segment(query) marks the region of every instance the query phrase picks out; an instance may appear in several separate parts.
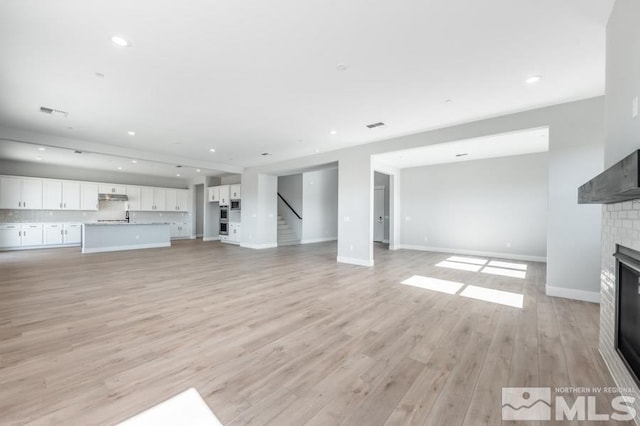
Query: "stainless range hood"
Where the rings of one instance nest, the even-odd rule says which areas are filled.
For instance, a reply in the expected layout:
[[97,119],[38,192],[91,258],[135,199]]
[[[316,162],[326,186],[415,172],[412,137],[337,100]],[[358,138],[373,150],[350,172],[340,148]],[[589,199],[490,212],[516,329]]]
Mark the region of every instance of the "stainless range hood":
[[117,194],[105,193],[101,193],[99,194],[98,195],[98,200],[101,201],[128,201],[128,198],[126,194]]

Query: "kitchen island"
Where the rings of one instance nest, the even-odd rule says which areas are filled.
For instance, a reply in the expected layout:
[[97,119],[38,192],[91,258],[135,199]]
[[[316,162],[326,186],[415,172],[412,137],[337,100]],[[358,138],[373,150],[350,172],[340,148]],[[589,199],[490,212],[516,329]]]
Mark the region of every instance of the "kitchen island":
[[170,236],[170,227],[169,223],[84,223],[82,231],[82,253],[91,253],[126,250],[165,247],[171,247]]

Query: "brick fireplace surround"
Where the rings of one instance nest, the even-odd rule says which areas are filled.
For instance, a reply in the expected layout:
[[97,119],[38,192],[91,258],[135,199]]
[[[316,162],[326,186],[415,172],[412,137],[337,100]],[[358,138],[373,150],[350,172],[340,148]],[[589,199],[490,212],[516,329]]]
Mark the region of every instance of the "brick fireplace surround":
[[[636,412],[640,414],[640,390],[615,349],[615,329],[616,277],[614,252],[617,244],[640,251],[640,200],[635,200],[603,205],[602,211],[601,278],[600,327],[599,349],[618,387],[635,390],[636,401],[634,405]],[[635,422],[640,424],[637,417]]]

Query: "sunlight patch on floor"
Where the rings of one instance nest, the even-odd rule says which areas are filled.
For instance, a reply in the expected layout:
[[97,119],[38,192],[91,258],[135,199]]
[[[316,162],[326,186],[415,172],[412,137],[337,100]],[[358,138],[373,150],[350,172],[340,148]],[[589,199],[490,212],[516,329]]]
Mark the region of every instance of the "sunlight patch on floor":
[[466,284],[457,282],[450,281],[434,278],[415,275],[401,282],[402,284],[429,290],[436,291],[448,294],[455,294]]
[[489,267],[487,266],[482,269],[481,272],[484,273],[509,277],[524,279],[526,275],[526,271],[515,270],[499,268]]
[[522,294],[515,293],[498,290],[479,287],[471,285],[467,285],[460,295],[461,296],[494,303],[523,309],[523,300],[524,298]]
[[472,264],[456,262],[452,262],[447,260],[438,263],[436,266],[441,267],[460,270],[475,272],[479,272],[482,267],[481,265]]

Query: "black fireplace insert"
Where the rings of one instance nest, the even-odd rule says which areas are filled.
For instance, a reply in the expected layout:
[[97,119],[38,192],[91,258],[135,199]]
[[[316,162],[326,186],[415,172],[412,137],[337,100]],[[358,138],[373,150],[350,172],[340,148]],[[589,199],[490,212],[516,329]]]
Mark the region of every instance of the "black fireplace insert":
[[615,341],[616,349],[630,372],[636,383],[640,386],[638,378],[640,374],[640,252],[629,248],[617,245],[615,255],[616,261],[616,318]]

